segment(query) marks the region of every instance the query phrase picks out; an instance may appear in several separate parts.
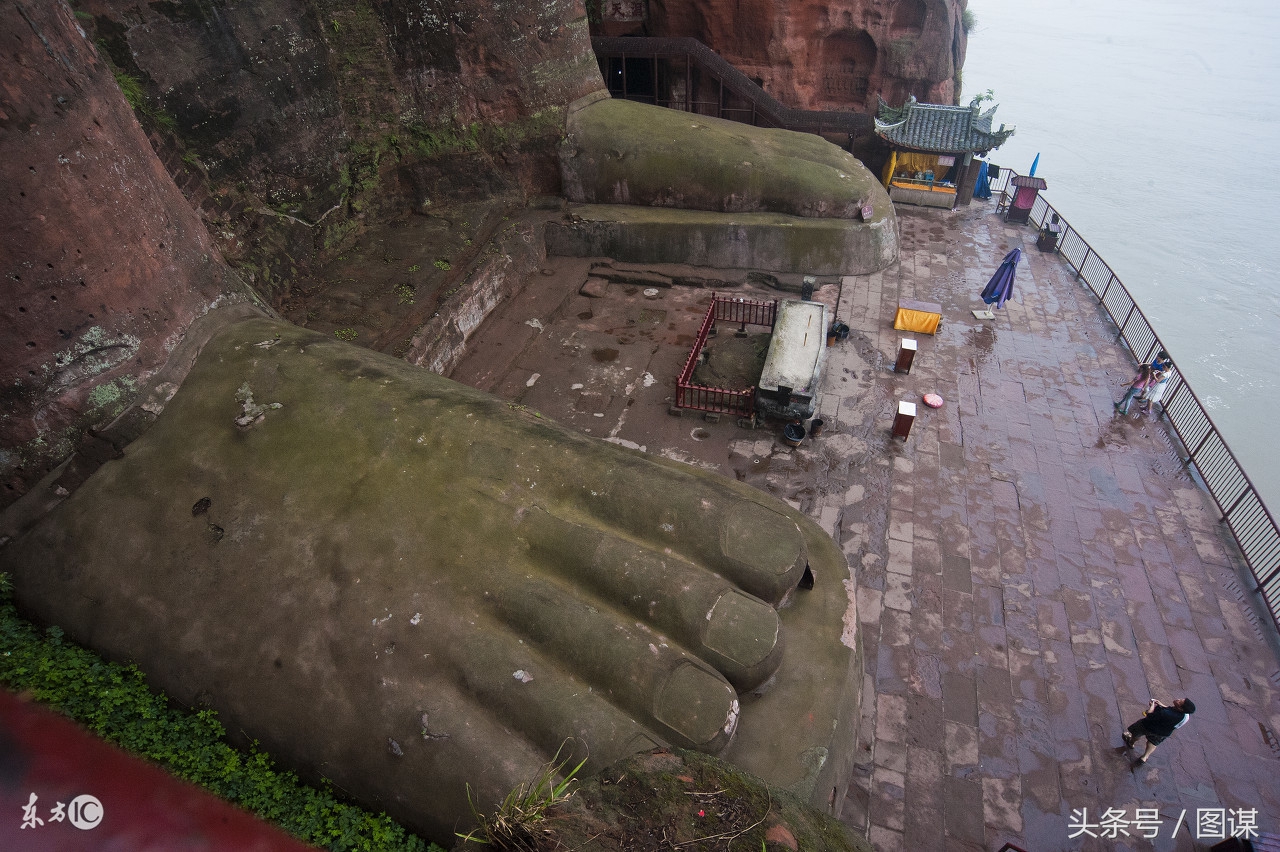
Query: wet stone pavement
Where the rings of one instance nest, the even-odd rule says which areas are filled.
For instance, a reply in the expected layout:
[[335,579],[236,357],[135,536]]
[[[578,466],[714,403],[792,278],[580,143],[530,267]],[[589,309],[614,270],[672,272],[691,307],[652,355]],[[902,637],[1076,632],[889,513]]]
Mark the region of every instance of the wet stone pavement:
[[[744,479],[806,511],[836,538],[849,558],[867,662],[856,774],[841,818],[881,850],[995,850],[1008,840],[1032,852],[1067,849],[1207,849],[1219,840],[1196,819],[1199,808],[1224,817],[1225,835],[1255,810],[1258,829],[1280,834],[1280,657],[1271,621],[1253,609],[1243,566],[1204,492],[1188,475],[1155,415],[1114,416],[1113,407],[1135,370],[1091,296],[1058,256],[1035,251],[1033,229],[1003,223],[986,203],[954,212],[900,207],[902,260],[883,272],[825,283],[817,292],[853,330],[848,340],[830,348],[819,411],[825,430],[793,450],[776,439],[777,425],[754,430],[667,413],[677,374],[711,293],[676,286],[655,292],[614,283],[583,296],[587,261],[549,258],[545,286],[531,287],[483,325],[453,376],[601,437]],[[1153,697],[1168,702],[1185,694],[1198,706],[1193,718],[1135,771],[1119,736]],[[1013,299],[991,320],[977,320],[978,294],[1007,251],[1023,248]],[[944,321],[936,337],[891,328],[899,297],[941,303]],[[921,405],[907,441],[889,436],[898,400],[918,402],[930,391],[946,400],[937,411]],[[892,372],[900,340],[905,335],[920,344],[910,375]]]

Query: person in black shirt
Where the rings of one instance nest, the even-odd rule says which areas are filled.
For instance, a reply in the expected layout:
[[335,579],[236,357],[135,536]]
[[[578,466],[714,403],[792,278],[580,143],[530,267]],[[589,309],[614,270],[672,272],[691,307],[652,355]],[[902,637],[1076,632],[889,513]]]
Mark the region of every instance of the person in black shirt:
[[1144,765],[1156,747],[1177,729],[1184,725],[1191,714],[1195,712],[1195,704],[1188,698],[1181,698],[1173,701],[1172,706],[1164,705],[1154,699],[1151,700],[1142,718],[1131,725],[1122,735],[1126,748],[1132,748],[1138,736],[1144,736],[1146,740],[1144,754],[1135,760],[1134,766]]

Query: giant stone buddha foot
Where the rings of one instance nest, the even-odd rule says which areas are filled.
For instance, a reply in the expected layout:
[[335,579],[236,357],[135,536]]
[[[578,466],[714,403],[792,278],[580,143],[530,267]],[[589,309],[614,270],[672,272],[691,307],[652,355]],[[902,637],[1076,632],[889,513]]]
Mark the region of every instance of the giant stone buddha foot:
[[0,551],[0,569],[13,573],[20,605],[109,657],[136,661],[156,685],[181,702],[214,707],[229,730],[242,731],[306,777],[325,776],[363,803],[442,841],[471,821],[466,785],[483,811],[531,776],[566,742],[590,772],[636,751],[672,744],[714,753],[830,811],[842,801],[852,761],[862,679],[844,556],[827,535],[791,507],[740,483],[571,432],[522,408],[379,354],[279,322],[255,318],[229,327],[208,343],[177,394],[152,426],[30,531]]

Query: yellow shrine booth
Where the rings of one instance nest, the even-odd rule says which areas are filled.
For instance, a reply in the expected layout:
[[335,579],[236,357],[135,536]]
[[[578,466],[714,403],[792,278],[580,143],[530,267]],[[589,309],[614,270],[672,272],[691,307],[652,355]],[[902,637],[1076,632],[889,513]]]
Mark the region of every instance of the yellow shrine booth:
[[972,197],[978,170],[974,155],[984,155],[1004,142],[1014,132],[1014,128],[991,130],[996,106],[982,112],[978,98],[967,107],[919,103],[911,96],[904,105],[895,109],[880,99],[878,115],[875,121],[876,133],[890,145],[891,154],[880,177],[893,202],[950,209],[968,204]]

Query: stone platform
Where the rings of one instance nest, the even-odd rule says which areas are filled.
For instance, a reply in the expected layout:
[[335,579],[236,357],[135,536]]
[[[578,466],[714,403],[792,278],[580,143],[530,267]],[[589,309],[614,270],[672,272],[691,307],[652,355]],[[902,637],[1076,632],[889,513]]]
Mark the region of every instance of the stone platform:
[[[858,579],[852,593],[865,650],[866,688],[858,749],[859,775],[843,803],[842,818],[881,850],[997,849],[1008,840],[1028,849],[1204,849],[1218,841],[1197,828],[1197,808],[1237,821],[1254,809],[1260,830],[1280,833],[1280,654],[1271,620],[1254,609],[1243,567],[1206,494],[1185,471],[1163,427],[1152,416],[1115,417],[1112,408],[1135,369],[1091,298],[1058,256],[1028,251],[1036,232],[998,220],[988,202],[955,212],[900,208],[902,260],[880,273],[824,280],[817,293],[853,331],[830,351],[819,415],[824,432],[793,449],[778,441],[779,423],[750,432],[729,421],[667,415],[677,373],[710,297],[708,290],[610,285],[593,298],[579,292],[587,261],[552,257],[545,274],[486,321],[453,375],[601,437],[720,471],[788,500],[816,518],[841,544]],[[1153,696],[1167,702],[1186,694],[1199,710],[1140,770],[1132,770],[1119,735]],[[900,297],[939,302],[944,320],[937,336],[922,336],[910,375],[892,372],[901,333],[891,328]],[[1015,246],[1024,250],[1013,298],[992,320],[975,319],[978,294],[1004,255]],[[889,438],[898,400],[917,401],[929,391],[946,399],[939,410],[922,407],[906,442]],[[1097,824],[1108,809],[1128,822],[1113,840]],[[1153,809],[1155,834],[1134,824],[1139,809]],[[1074,838],[1083,809],[1092,832]]]

